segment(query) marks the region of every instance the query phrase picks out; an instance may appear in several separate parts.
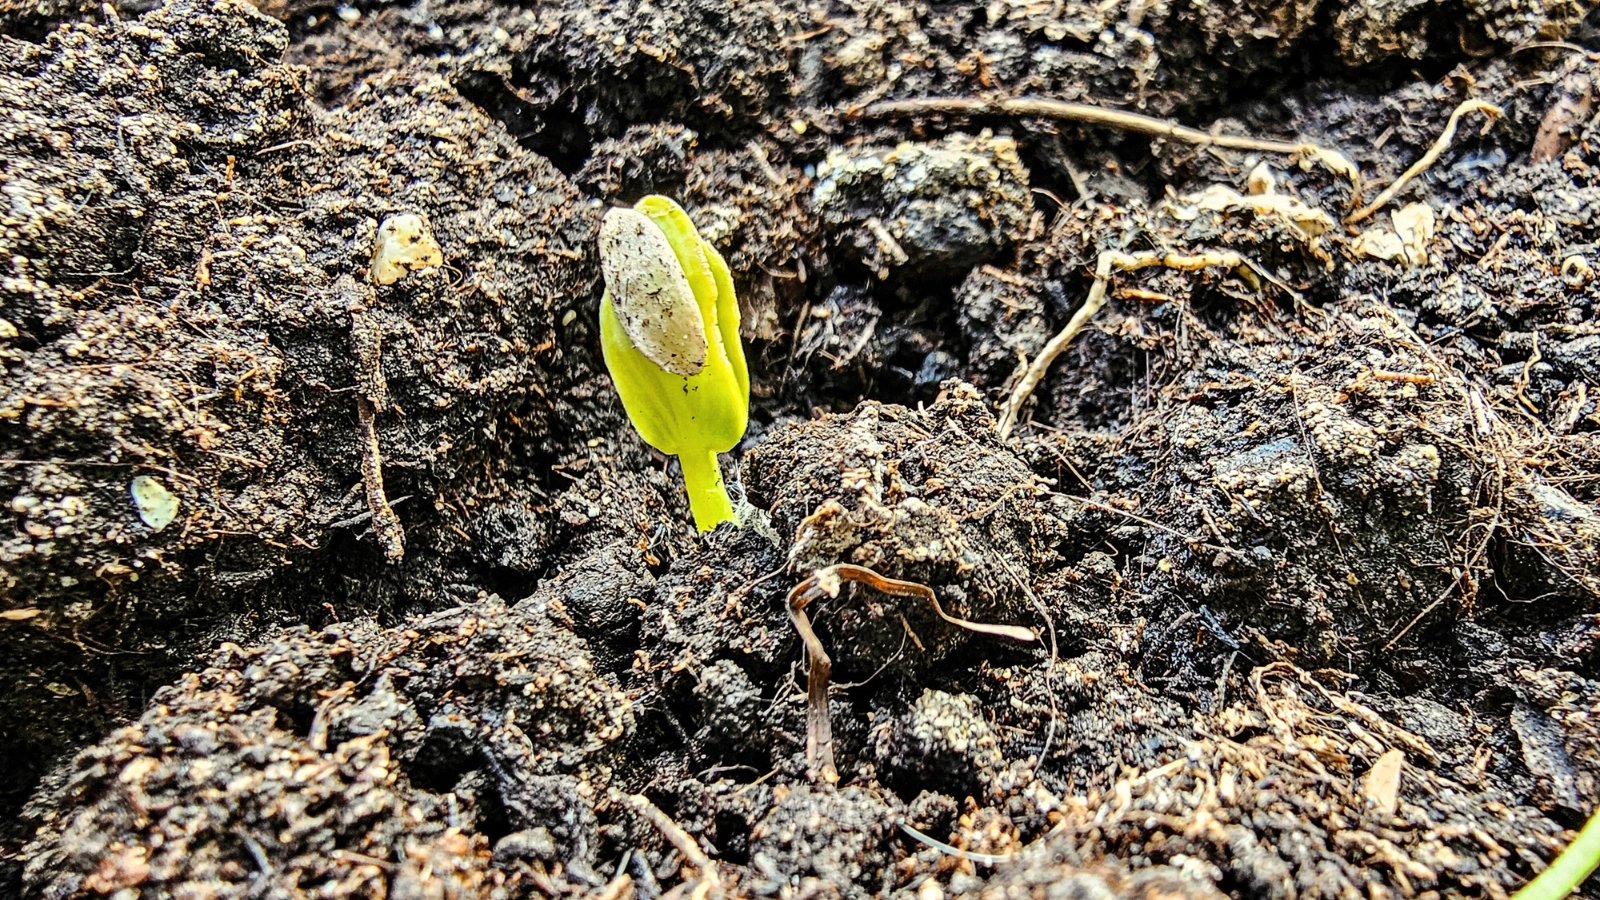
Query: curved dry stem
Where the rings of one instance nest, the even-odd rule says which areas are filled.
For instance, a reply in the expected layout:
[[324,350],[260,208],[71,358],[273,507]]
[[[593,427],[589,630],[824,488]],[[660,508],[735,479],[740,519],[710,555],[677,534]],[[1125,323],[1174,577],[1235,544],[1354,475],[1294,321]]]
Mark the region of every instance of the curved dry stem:
[[1320,165],[1339,176],[1351,181],[1354,195],[1358,197],[1362,188],[1359,170],[1342,152],[1316,144],[1213,133],[1146,115],[1086,104],[1031,97],[1013,98],[929,97],[876,103],[846,113],[853,118],[885,118],[932,114],[1029,116],[1091,124],[1201,146],[1289,155],[1300,161]]
[[1031,396],[1054,362],[1104,304],[1113,262],[1120,254],[1115,251],[1105,251],[1100,254],[1095,270],[1094,281],[1084,302],[1064,327],[1047,343],[1030,363],[1010,396],[1000,410],[997,426],[1000,438],[1008,437],[1017,420],[1022,406]]
[[860,583],[885,594],[923,600],[929,604],[941,619],[964,630],[1025,642],[1038,641],[1037,632],[1027,627],[979,623],[946,614],[931,587],[922,584],[885,577],[867,567],[851,564],[836,564],[816,571],[792,588],[787,597],[787,612],[805,647],[808,659],[807,763],[813,775],[835,784],[838,780],[827,697],[831,673],[831,659],[815,633],[805,612],[806,607],[821,597],[837,597],[845,581]]
[[1133,254],[1110,250],[1101,253],[1097,261],[1093,283],[1084,302],[1064,327],[1053,337],[1030,363],[1000,411],[997,427],[1000,438],[1008,437],[1019,418],[1021,409],[1041,382],[1055,361],[1104,304],[1112,271],[1129,272],[1152,267],[1160,267],[1189,272],[1211,267],[1246,268],[1294,296],[1298,296],[1283,282],[1234,251],[1210,251],[1192,254],[1145,252]]
[[690,897],[701,898],[725,896],[716,866],[691,835],[642,794],[628,794],[614,788],[609,791],[612,802],[628,806],[652,824],[683,857],[685,862],[697,871]]
[[1429,150],[1383,191],[1370,203],[1353,213],[1344,220],[1344,225],[1354,225],[1368,218],[1388,203],[1411,181],[1434,164],[1453,140],[1461,118],[1469,112],[1481,112],[1488,118],[1485,129],[1503,114],[1503,110],[1496,105],[1477,99],[1470,99],[1459,104],[1448,119],[1446,126]]

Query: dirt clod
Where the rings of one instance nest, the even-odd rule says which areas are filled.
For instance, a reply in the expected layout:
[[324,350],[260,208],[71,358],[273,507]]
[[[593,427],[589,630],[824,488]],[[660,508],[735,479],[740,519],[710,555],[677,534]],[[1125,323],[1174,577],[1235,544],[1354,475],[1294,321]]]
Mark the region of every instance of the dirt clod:
[[145,716],[78,757],[52,793],[71,805],[39,804],[37,839],[25,855],[24,885],[40,895],[65,896],[143,886],[178,895],[236,883],[269,893],[324,890],[347,895],[383,889],[473,894],[506,877],[484,869],[491,833],[514,830],[494,844],[497,860],[522,860],[510,847],[541,829],[560,860],[591,861],[597,840],[590,800],[610,776],[608,750],[632,728],[632,709],[617,688],[595,674],[585,647],[552,610],[532,602],[513,609],[491,600],[434,616],[405,629],[381,630],[367,624],[336,626],[318,634],[299,628],[258,649],[224,648],[207,669],[165,689]]
[[911,271],[920,279],[961,273],[975,264],[994,258],[1010,246],[1032,211],[1027,174],[1019,161],[1015,141],[985,133],[975,136],[956,135],[935,144],[913,144],[835,152],[819,165],[812,201],[835,244],[847,258],[886,279],[891,272]]
[[[991,413],[969,386],[951,384],[944,398],[925,413],[868,403],[849,416],[831,416],[775,432],[746,459],[746,480],[752,501],[770,510],[776,532],[788,541],[789,571],[807,573],[837,562],[849,562],[932,587],[951,615],[992,624],[1028,624],[1038,614],[1026,604],[1027,587],[1009,561],[1027,559],[1057,526],[1039,504],[1041,489],[1024,465],[999,446]],[[858,591],[853,599],[829,604],[827,629],[834,635],[830,653],[841,666],[867,665],[868,672],[892,657],[902,666],[920,668],[936,662],[971,637],[969,633],[939,621],[931,609]]]

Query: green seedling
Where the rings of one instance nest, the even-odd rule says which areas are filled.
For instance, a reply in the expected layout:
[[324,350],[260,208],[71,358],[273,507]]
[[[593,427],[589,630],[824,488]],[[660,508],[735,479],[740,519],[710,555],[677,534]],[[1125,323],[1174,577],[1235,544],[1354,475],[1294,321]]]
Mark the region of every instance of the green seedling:
[[603,356],[624,407],[639,435],[654,448],[679,458],[696,527],[703,532],[735,517],[716,456],[733,448],[743,436],[748,422],[749,375],[739,334],[739,312],[728,267],[716,250],[701,238],[685,211],[666,196],[650,195],[631,208],[612,209],[603,219],[599,240],[602,271],[607,288],[600,309]]
[[1587,878],[1600,867],[1600,811],[1596,809],[1570,845],[1538,876],[1514,895],[1512,900],[1562,900],[1578,890]]

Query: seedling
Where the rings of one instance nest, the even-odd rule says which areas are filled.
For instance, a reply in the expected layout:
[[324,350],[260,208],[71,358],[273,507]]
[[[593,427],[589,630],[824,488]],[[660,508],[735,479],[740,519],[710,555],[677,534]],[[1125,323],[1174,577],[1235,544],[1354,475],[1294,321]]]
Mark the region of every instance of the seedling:
[[631,208],[612,209],[603,219],[599,241],[602,270],[607,289],[599,307],[603,356],[627,414],[641,437],[654,448],[679,458],[696,527],[703,532],[735,517],[716,456],[733,448],[743,436],[748,422],[749,375],[739,334],[739,312],[728,267],[716,250],[701,238],[685,211],[666,196],[650,195]]
[[1600,867],[1600,811],[1596,809],[1570,845],[1538,876],[1514,895],[1512,900],[1561,900],[1579,889],[1586,879]]

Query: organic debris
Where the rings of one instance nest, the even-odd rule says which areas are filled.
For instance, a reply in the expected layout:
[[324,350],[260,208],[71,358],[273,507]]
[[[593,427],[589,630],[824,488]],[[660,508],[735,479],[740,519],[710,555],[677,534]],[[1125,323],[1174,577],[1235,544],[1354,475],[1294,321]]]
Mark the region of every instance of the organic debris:
[[1232,251],[1209,251],[1193,254],[1146,252],[1134,254],[1109,250],[1101,253],[1095,267],[1094,279],[1087,297],[1065,326],[1046,344],[1029,364],[1000,410],[997,428],[1002,437],[1008,437],[1017,422],[1021,409],[1048,372],[1049,368],[1106,302],[1106,294],[1113,271],[1132,272],[1151,267],[1160,267],[1182,272],[1191,272],[1214,267],[1256,276],[1285,290],[1290,290],[1264,269]]
[[832,662],[815,633],[805,610],[811,603],[823,597],[837,598],[845,582],[860,583],[884,594],[923,600],[946,622],[968,631],[1027,643],[1037,641],[1038,635],[1027,627],[977,623],[951,616],[944,611],[932,589],[923,584],[884,577],[866,567],[847,564],[836,564],[815,572],[797,584],[788,594],[787,609],[792,623],[800,635],[808,656],[807,762],[815,773],[830,783],[837,782],[838,774],[834,761],[832,730],[827,698]]

